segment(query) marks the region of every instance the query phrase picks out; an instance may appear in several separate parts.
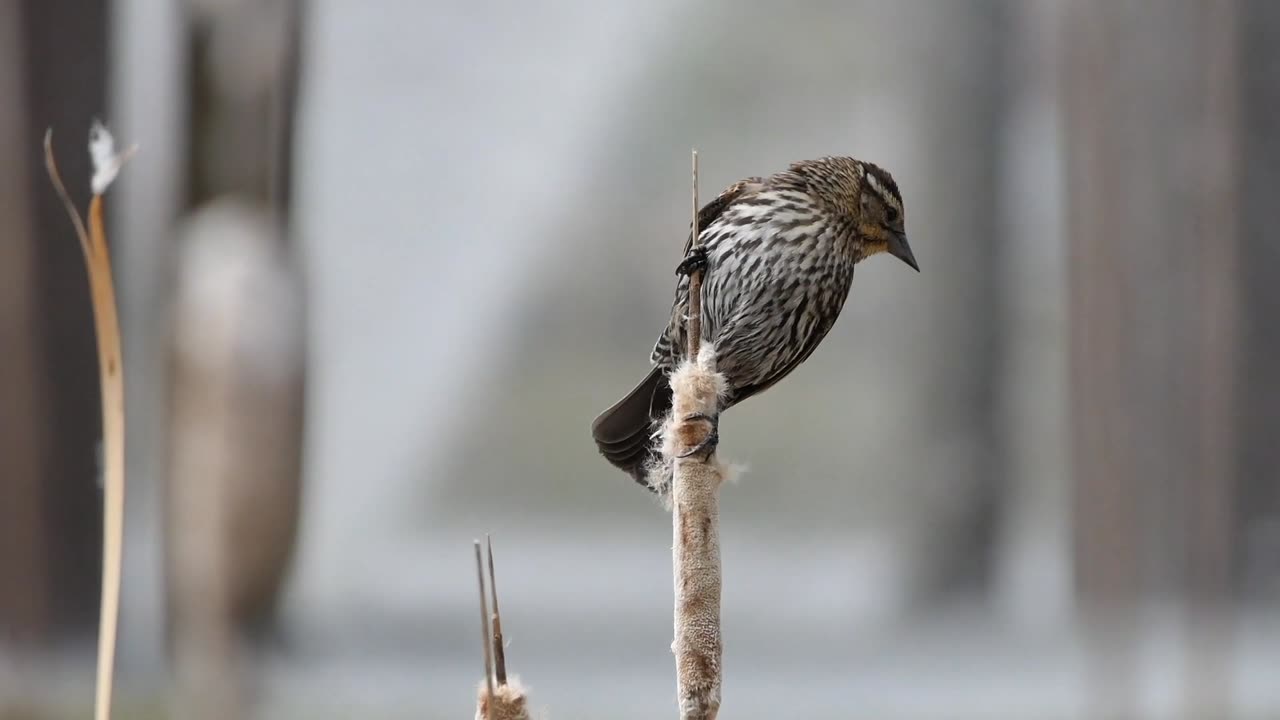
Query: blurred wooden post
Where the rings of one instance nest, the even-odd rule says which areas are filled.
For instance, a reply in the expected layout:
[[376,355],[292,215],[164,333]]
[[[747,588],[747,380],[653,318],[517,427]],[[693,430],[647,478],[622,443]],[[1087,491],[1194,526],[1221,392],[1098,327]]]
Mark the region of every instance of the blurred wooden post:
[[1238,4],[1241,121],[1239,142],[1241,209],[1239,220],[1242,243],[1238,263],[1243,289],[1239,302],[1242,317],[1240,377],[1248,379],[1247,387],[1240,389],[1237,413],[1240,420],[1240,491],[1234,529],[1241,547],[1239,566],[1241,592],[1270,605],[1280,599],[1280,484],[1276,477],[1280,462],[1280,443],[1276,443],[1276,428],[1280,426],[1280,322],[1275,321],[1280,315],[1280,243],[1273,241],[1280,223],[1280,204],[1276,204],[1276,188],[1280,186],[1280,142],[1276,142],[1280,103],[1280,83],[1275,82],[1280,63],[1280,4],[1266,0],[1244,0]]
[[[1229,702],[1219,631],[1229,603],[1227,568],[1231,565],[1230,511],[1236,480],[1234,410],[1238,271],[1236,114],[1237,110],[1234,2],[1179,4],[1154,15],[1129,4],[1090,0],[1071,6],[1064,48],[1067,147],[1074,453],[1077,494],[1076,538],[1081,599],[1093,618],[1117,623],[1103,626],[1105,636],[1116,643],[1100,671],[1108,683],[1130,683],[1136,607],[1143,590],[1182,591],[1190,610],[1193,659],[1187,699],[1195,716],[1226,716]],[[1132,715],[1132,684],[1111,697],[1105,716]]]
[[[101,557],[100,420],[97,360],[91,310],[80,245],[43,171],[41,136],[50,125],[66,138],[86,137],[91,118],[103,111],[107,70],[106,0],[23,0],[4,4],[1,56],[6,66],[0,73],[7,90],[0,101],[0,138],[10,159],[0,173],[0,204],[7,208],[0,220],[9,232],[0,237],[0,292],[6,296],[0,322],[5,357],[0,375],[0,494],[0,545],[0,628],[10,629],[10,619],[30,623],[31,640],[48,642],[54,636],[91,634],[96,626]],[[64,178],[82,200],[88,196],[89,157],[82,144],[59,159]],[[29,586],[11,572],[24,574]]]
[[1115,227],[1117,216],[1131,214],[1119,204],[1125,175],[1107,166],[1108,161],[1118,163],[1114,119],[1106,115],[1122,91],[1103,85],[1103,22],[1094,9],[1076,8],[1066,29],[1064,98],[1068,179],[1067,242],[1068,247],[1071,422],[1075,484],[1074,522],[1076,578],[1083,619],[1093,632],[1092,677],[1097,684],[1097,717],[1108,719],[1134,716],[1134,628],[1141,516],[1138,505],[1140,481],[1133,455],[1141,451],[1137,420],[1124,416],[1143,406],[1129,398],[1135,390],[1132,375],[1139,371],[1128,307],[1132,307],[1133,263],[1123,256],[1140,242],[1128,228]]
[[0,420],[0,457],[5,466],[0,477],[0,646],[16,641],[25,642],[43,637],[48,629],[48,578],[43,558],[45,526],[43,488],[47,422],[43,410],[40,337],[35,283],[36,254],[28,182],[39,166],[27,165],[37,135],[27,127],[26,106],[22,85],[25,62],[19,7],[15,2],[0,3],[0,96],[9,99],[0,105],[0,157],[10,158],[0,166],[0,265],[0,349]]
[[1193,92],[1198,95],[1200,118],[1196,144],[1200,173],[1196,254],[1192,260],[1199,278],[1198,293],[1189,303],[1199,308],[1198,326],[1192,329],[1198,396],[1190,400],[1198,416],[1195,472],[1186,500],[1186,545],[1189,638],[1191,654],[1185,677],[1185,711],[1188,718],[1231,717],[1230,646],[1233,610],[1234,512],[1238,479],[1237,406],[1240,309],[1240,189],[1239,118],[1240,114],[1238,6],[1235,0],[1197,6],[1196,26],[1200,36],[1203,71]]
[[190,138],[188,147],[186,215],[180,222],[169,355],[172,413],[170,468],[166,505],[170,631],[179,677],[181,714],[230,719],[247,714],[241,669],[247,639],[262,639],[274,619],[275,606],[292,560],[300,510],[305,337],[305,307],[299,262],[290,242],[289,173],[301,16],[299,1],[191,0],[188,13]]

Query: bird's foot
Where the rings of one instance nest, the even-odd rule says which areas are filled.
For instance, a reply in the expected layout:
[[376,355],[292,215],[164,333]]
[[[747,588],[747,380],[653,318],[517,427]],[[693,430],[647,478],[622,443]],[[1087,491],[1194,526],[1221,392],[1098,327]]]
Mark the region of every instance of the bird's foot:
[[705,272],[708,266],[707,252],[705,246],[700,245],[690,250],[690,251],[676,268],[676,275],[691,276],[694,272]]
[[710,430],[705,438],[698,444],[675,457],[682,459],[702,454],[703,459],[710,457],[718,447],[718,415],[712,416],[698,411],[685,416],[682,421],[687,422],[701,420],[710,424]]

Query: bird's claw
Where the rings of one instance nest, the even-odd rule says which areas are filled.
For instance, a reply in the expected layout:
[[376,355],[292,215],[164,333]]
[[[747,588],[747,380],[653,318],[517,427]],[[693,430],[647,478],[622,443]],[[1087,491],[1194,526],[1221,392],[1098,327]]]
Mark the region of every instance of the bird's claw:
[[690,250],[690,251],[676,268],[676,275],[690,276],[695,272],[705,272],[708,266],[707,252],[705,246],[698,246]]
[[682,420],[686,422],[701,420],[708,422],[711,426],[710,431],[704,440],[688,450],[675,457],[682,459],[701,454],[705,457],[709,457],[716,449],[718,445],[718,415],[713,416],[700,412],[696,412],[685,416]]

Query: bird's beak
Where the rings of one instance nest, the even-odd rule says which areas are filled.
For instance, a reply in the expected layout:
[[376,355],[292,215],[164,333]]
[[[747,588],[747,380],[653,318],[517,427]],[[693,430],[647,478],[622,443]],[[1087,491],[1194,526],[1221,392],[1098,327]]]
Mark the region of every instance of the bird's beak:
[[918,272],[921,271],[910,247],[905,233],[897,232],[889,232],[888,253],[899,259]]

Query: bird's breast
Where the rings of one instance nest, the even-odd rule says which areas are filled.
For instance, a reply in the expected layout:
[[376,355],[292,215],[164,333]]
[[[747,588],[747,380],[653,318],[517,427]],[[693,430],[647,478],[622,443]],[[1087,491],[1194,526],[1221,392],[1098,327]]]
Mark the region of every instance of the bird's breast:
[[820,212],[787,206],[771,214],[757,212],[750,206],[742,214],[712,226],[706,236],[709,267],[703,290],[705,336],[717,343],[721,362],[734,385],[754,384],[787,366],[794,354],[806,355],[834,322],[849,292],[854,262],[837,227]]

